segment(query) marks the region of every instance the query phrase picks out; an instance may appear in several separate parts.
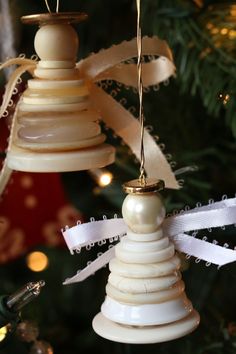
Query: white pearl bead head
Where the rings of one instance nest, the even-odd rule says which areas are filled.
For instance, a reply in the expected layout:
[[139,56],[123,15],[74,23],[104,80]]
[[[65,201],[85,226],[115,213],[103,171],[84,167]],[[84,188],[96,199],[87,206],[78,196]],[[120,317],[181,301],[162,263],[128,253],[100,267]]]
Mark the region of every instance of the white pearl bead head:
[[44,25],[37,31],[34,42],[35,50],[40,59],[47,61],[51,60],[56,61],[75,61],[78,50],[79,43],[78,36],[76,32],[73,27],[67,24],[52,24],[48,25]]
[[123,203],[122,210],[122,214],[125,222],[132,231],[136,233],[150,233],[154,232],[159,228],[163,221],[165,217],[165,209],[161,199],[160,195],[156,193],[146,194],[139,195],[131,194],[127,195]]

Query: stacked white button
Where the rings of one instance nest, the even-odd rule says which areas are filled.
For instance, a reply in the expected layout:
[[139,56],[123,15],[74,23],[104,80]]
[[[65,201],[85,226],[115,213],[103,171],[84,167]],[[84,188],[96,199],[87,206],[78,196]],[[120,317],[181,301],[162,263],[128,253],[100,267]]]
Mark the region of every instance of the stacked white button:
[[[115,251],[116,257],[111,263],[111,273],[108,280],[107,293],[107,298],[102,307],[102,314],[111,320],[128,325],[136,325],[140,326],[149,325],[158,325],[164,323],[168,323],[186,317],[192,310],[192,306],[184,293],[184,286],[181,279],[181,275],[178,271],[180,264],[174,250],[174,246],[163,233],[161,227],[165,214],[163,204],[158,194],[149,194],[145,195],[128,195],[124,201],[122,209],[124,220],[129,227],[127,234],[116,247]],[[125,315],[117,316],[117,310],[120,306],[125,311]],[[140,267],[138,276],[135,267]],[[135,319],[132,317],[135,309]],[[127,268],[130,264],[133,268]],[[169,307],[170,311],[165,311]]]

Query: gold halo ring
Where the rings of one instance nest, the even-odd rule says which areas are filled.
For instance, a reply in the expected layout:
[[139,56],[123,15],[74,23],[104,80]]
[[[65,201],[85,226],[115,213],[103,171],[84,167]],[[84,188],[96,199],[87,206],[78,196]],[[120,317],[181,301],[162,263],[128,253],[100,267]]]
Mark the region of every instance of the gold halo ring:
[[77,23],[81,22],[87,19],[88,17],[89,16],[85,13],[79,12],[61,12],[57,13],[46,13],[29,15],[21,17],[21,21],[25,24],[30,24],[34,25],[35,24],[42,25],[51,24],[62,23],[66,24]]
[[144,185],[139,179],[138,179],[133,180],[123,184],[123,189],[126,193],[133,194],[141,194],[152,193],[157,192],[164,189],[165,185],[163,180],[152,179],[147,178]]

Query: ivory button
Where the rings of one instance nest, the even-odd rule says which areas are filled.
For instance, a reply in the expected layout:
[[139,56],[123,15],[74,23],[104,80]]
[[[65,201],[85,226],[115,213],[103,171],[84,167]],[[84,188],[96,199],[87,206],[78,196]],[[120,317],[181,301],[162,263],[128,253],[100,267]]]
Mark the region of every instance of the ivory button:
[[47,143],[51,142],[60,143],[68,142],[73,141],[77,141],[90,138],[97,136],[102,132],[99,125],[93,122],[84,123],[76,122],[78,123],[60,125],[55,122],[49,126],[42,126],[38,125],[30,126],[26,126],[19,129],[18,134],[19,138],[30,142]]
[[135,264],[125,263],[121,261],[116,258],[114,258],[110,261],[109,266],[110,271],[118,275],[125,277],[136,278],[145,277],[149,278],[154,277],[167,275],[172,273],[180,268],[181,262],[178,256],[175,255],[171,258],[167,260],[169,261],[164,261],[159,263],[145,264]]
[[160,228],[156,231],[152,233],[143,233],[141,234],[133,232],[128,228],[127,232],[127,236],[130,240],[137,241],[143,241],[141,242],[148,241],[146,242],[158,240],[163,237],[163,232],[162,228]]
[[122,277],[113,273],[109,274],[108,282],[114,287],[123,292],[134,294],[139,293],[145,293],[158,291],[162,290],[167,289],[172,286],[181,279],[181,275],[178,271],[174,273],[163,277],[151,278],[140,278],[142,279],[126,278]]
[[49,126],[54,124],[58,124],[58,126],[65,125],[94,122],[99,120],[100,116],[98,112],[91,110],[82,110],[84,111],[70,112],[55,112],[51,111],[47,112],[19,112],[17,119],[18,123],[21,125],[33,126],[37,125],[44,126]]
[[120,242],[115,248],[115,253],[117,258],[122,261],[126,263],[134,263],[147,264],[151,263],[160,262],[170,259],[174,255],[175,251],[174,246],[172,243],[166,248],[162,250],[158,251],[148,252],[143,253],[141,252],[137,252],[133,253],[129,251],[127,251],[122,248]]
[[108,296],[106,298],[101,308],[103,315],[111,320],[121,324],[137,326],[146,326],[159,325],[169,323],[180,320],[188,315],[193,309],[191,302],[187,299],[184,293],[178,297],[172,300],[165,302],[153,304],[139,305],[135,306],[131,305],[127,305],[123,303],[118,302]]
[[133,305],[138,304],[143,305],[153,303],[159,303],[173,299],[180,295],[184,290],[185,286],[183,281],[181,280],[180,280],[171,287],[167,289],[161,290],[156,292],[142,293],[133,294],[121,291],[113,286],[109,283],[107,284],[106,288],[106,292],[108,296],[116,300],[117,301]]
[[167,237],[163,237],[162,239],[155,241],[143,242],[139,242],[128,239],[127,236],[126,236],[121,239],[121,247],[125,250],[132,252],[149,252],[158,251],[167,248],[169,245],[169,240]]

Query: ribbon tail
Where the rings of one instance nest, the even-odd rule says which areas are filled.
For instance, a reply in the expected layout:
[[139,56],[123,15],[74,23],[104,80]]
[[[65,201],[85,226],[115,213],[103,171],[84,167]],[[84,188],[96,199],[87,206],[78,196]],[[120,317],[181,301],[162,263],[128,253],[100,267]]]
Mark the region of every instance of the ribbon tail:
[[186,234],[180,234],[173,237],[172,238],[175,244],[175,248],[179,251],[195,257],[200,260],[201,260],[221,266],[225,265],[232,262],[236,262],[236,251],[231,249],[227,249],[227,248],[210,243],[193,237]]
[[[0,173],[0,196],[3,193],[11,177],[13,170],[8,167],[7,159],[7,155],[3,163],[3,166]],[[14,132],[16,123],[17,109],[16,109],[12,119],[11,127],[10,129],[9,144],[7,150],[7,154],[10,149],[11,149]]]
[[7,165],[7,163],[5,159],[3,165],[1,172],[0,173],[0,194],[1,196],[5,189],[5,188],[9,181],[11,177],[12,172],[13,172]]
[[[12,96],[13,92],[18,80],[25,71],[31,72],[35,66],[35,62],[31,60],[20,58],[15,58],[7,61],[0,66],[0,70],[12,65],[17,65],[15,64],[22,65],[14,71],[10,77],[8,82],[6,86],[5,92],[0,110],[0,118],[2,118],[8,106]],[[13,171],[8,167],[7,162],[7,157],[4,161],[2,169],[0,173],[0,195],[3,193]],[[12,143],[13,132],[15,124],[17,110],[16,110],[12,120],[11,128],[10,132],[8,152],[10,148]]]
[[86,279],[107,264],[115,255],[115,251],[114,247],[112,247],[91,263],[85,268],[74,276],[64,281],[63,285],[68,285],[74,283],[81,282]]
[[[3,97],[3,101],[0,110],[0,117],[2,117],[8,106],[18,79],[20,78],[23,73],[27,71],[31,72],[35,65],[35,63],[34,62],[34,66],[31,64],[27,65],[23,65],[18,68],[14,71],[10,77],[8,82],[6,86],[5,92]],[[1,67],[4,67],[4,63],[0,68],[1,70]]]
[[[135,117],[108,94],[91,82],[91,100],[95,107],[100,110],[103,120],[109,127],[113,129],[115,133],[123,139],[125,143],[129,146],[136,157],[140,160],[140,143],[137,137],[140,136],[140,123]],[[144,144],[146,148],[146,163],[145,167],[148,177],[151,177],[163,179],[167,188],[178,189],[179,185],[170,166],[158,145],[149,133],[145,129],[144,136]]]
[[19,66],[30,65],[35,66],[35,61],[31,59],[22,58],[18,57],[19,58],[12,58],[7,60],[3,63],[0,66],[0,70],[1,70],[10,66],[15,65],[21,65]]
[[[88,246],[92,243],[104,241],[111,238],[122,237],[126,232],[126,226],[122,218],[113,218],[115,219],[110,219],[95,221],[83,224],[79,224],[62,232],[63,236],[68,247],[71,253],[73,254],[73,251],[82,247]],[[107,264],[115,255],[114,246],[95,260],[89,265],[80,272],[71,278],[67,279],[64,283],[64,285],[82,281]]]
[[[0,70],[8,69],[7,74],[6,72],[7,78],[7,82],[10,77],[11,77],[11,73],[15,71],[15,67],[16,65],[21,66],[29,65],[33,67],[34,68],[36,64],[36,62],[35,61],[31,59],[27,59],[23,57],[15,57],[17,58],[12,58],[7,60],[0,65]],[[11,67],[13,68],[10,68]],[[31,70],[30,71],[31,73]]]

